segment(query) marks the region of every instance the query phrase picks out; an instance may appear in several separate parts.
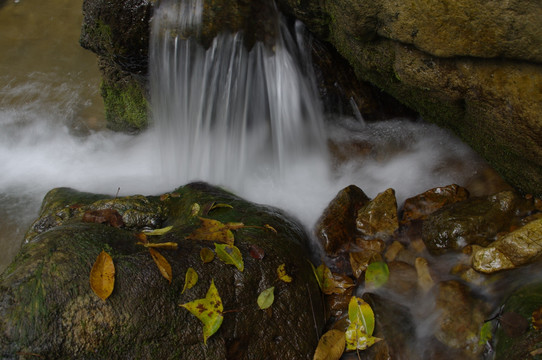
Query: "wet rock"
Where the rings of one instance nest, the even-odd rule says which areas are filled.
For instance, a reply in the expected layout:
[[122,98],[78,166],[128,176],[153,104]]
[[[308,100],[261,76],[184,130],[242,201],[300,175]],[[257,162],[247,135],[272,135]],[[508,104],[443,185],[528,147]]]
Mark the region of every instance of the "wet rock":
[[371,201],[364,206],[357,212],[356,225],[357,229],[365,236],[372,237],[372,236],[391,237],[398,228],[397,202],[395,196],[395,192],[392,188],[387,190],[379,194]]
[[502,270],[513,268],[530,263],[542,255],[542,219],[535,220],[512,232],[501,237],[486,248],[476,248],[473,252],[473,259],[472,265],[475,270],[485,273],[491,273]]
[[338,52],[347,59],[360,79],[371,82],[420,113],[424,119],[449,128],[481,154],[512,186],[534,194],[542,194],[542,146],[532,139],[541,138],[542,128],[539,115],[542,111],[542,59],[540,27],[542,20],[542,8],[537,0],[485,3],[466,1],[460,4],[436,2],[420,8],[415,1],[397,2],[386,0],[366,2],[342,0],[332,2],[280,0],[283,9],[305,21],[311,30],[334,45]]
[[500,231],[507,230],[514,220],[514,216],[521,208],[522,198],[510,191],[505,191],[488,197],[480,198],[472,198],[465,201],[446,206],[432,214],[423,222],[422,237],[427,249],[433,254],[440,254],[449,250],[459,250],[470,243],[485,246],[492,242]]
[[370,200],[361,189],[354,185],[351,185],[340,191],[327,207],[315,225],[315,232],[326,253],[330,255],[337,255],[341,250],[344,251],[346,246],[355,240],[356,236],[356,225],[355,221],[358,210]]
[[455,184],[434,188],[416,196],[405,200],[402,211],[401,224],[405,224],[414,220],[423,220],[427,218],[427,216],[446,205],[466,200],[469,196],[469,192],[464,188]]
[[[110,205],[117,200],[118,211],[129,212],[131,200],[138,210],[144,199],[140,197],[111,199],[64,189],[56,189],[47,196],[41,216],[64,214],[57,224],[32,235],[14,261],[0,277],[0,358],[18,358],[22,352],[45,358],[105,358],[114,359],[139,358],[228,359],[268,358],[269,353],[280,359],[307,359],[314,351],[323,323],[322,317],[314,316],[323,312],[320,290],[306,256],[308,240],[301,226],[289,219],[276,209],[249,203],[229,193],[202,183],[194,183],[178,189],[179,197],[162,202],[158,197],[147,197],[148,202],[162,209],[163,220],[159,226],[174,226],[167,234],[153,237],[152,242],[176,242],[178,250],[158,249],[172,266],[173,278],[171,284],[162,277],[147,249],[138,244],[137,230],[81,221],[80,212],[93,204]],[[235,230],[235,245],[240,249],[244,262],[244,272],[215,258],[211,263],[203,264],[199,255],[202,248],[213,248],[211,241],[185,238],[201,225],[199,218],[192,213],[193,203],[204,204],[215,201],[233,206],[214,210],[206,216],[224,222],[241,222],[252,225],[270,224],[277,232],[256,228]],[[203,346],[202,326],[200,321],[179,305],[205,296],[212,279],[217,287],[227,313],[219,330]],[[115,286],[112,294],[105,302],[95,295],[89,285],[89,272],[96,258],[104,248],[112,256],[115,266]],[[275,286],[275,300],[270,312],[259,310],[256,300],[259,293],[270,286]],[[193,288],[182,293],[185,272],[190,266],[197,271],[200,278]],[[292,283],[277,282],[277,267],[284,263],[293,279]],[[249,255],[251,245],[259,246],[267,254],[262,260]],[[150,218],[136,216],[145,225]]]
[[402,297],[407,299],[412,298],[417,294],[418,286],[418,276],[415,267],[402,261],[393,261],[388,263],[389,275],[388,281],[384,284],[384,288],[388,289]]
[[[532,318],[533,312],[541,307],[542,301],[542,284],[539,280],[515,290],[507,299],[503,305],[501,316],[496,320],[500,325],[497,329],[495,335],[495,360],[514,359],[538,359],[540,355],[540,345],[542,341],[542,331],[535,329],[532,324]],[[508,319],[504,319],[505,324],[501,323],[502,318],[505,314],[515,314],[511,316],[507,315]]]
[[435,337],[441,342],[451,348],[461,350],[464,354],[465,358],[478,359],[485,347],[479,343],[480,330],[488,315],[488,305],[475,297],[466,285],[454,280],[441,282],[437,285],[436,306],[436,310],[439,315],[437,328],[435,332]]

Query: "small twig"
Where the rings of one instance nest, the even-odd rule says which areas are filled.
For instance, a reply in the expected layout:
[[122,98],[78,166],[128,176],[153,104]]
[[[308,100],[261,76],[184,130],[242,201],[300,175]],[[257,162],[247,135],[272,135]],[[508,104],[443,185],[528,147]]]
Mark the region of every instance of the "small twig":
[[308,285],[307,283],[306,285],[305,283],[308,294],[308,296],[310,303],[312,314],[315,330],[315,335],[318,343],[319,339],[318,334],[318,329],[316,321],[314,309],[312,301],[312,299]]

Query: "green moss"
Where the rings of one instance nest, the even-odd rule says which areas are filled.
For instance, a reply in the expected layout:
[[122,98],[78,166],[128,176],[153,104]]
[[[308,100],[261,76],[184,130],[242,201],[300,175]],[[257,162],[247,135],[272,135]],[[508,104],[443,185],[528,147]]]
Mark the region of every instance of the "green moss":
[[106,113],[107,127],[115,131],[119,131],[131,133],[135,133],[144,129],[148,124],[147,115],[148,103],[144,95],[144,90],[134,81],[133,83],[117,86],[103,82],[101,87]]

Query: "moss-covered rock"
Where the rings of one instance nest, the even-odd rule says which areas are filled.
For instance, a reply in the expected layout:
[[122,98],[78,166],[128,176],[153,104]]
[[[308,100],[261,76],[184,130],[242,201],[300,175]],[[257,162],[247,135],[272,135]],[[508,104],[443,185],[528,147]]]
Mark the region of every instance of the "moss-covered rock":
[[[275,209],[249,203],[222,190],[199,183],[184,186],[168,197],[130,197],[114,198],[77,192],[70,189],[55,189],[46,196],[40,215],[17,258],[0,277],[0,357],[10,359],[26,353],[47,358],[64,359],[72,358],[249,359],[271,358],[282,359],[308,359],[312,357],[322,326],[322,317],[312,315],[321,313],[322,305],[318,285],[307,260],[307,238],[302,228]],[[201,248],[215,248],[212,241],[185,238],[200,226],[199,215],[225,222],[239,222],[256,226],[235,230],[235,244],[243,254],[244,272],[215,258],[211,263],[203,264],[200,258]],[[215,284],[224,304],[224,320],[220,329],[203,344],[202,326],[198,319],[178,305],[204,297],[212,280]],[[171,283],[163,278],[146,248],[138,244],[136,234],[143,228],[173,226],[165,235],[148,237],[151,242],[176,242],[178,250],[159,250],[171,265],[173,276]],[[102,249],[111,255],[115,265],[115,285],[112,295],[104,302],[93,293],[89,285],[90,269]],[[82,221],[86,212],[99,209],[112,209],[133,222],[116,227],[108,224]],[[259,310],[256,300],[260,292],[275,285],[275,300],[269,311]],[[190,266],[197,271],[200,278],[193,288],[182,293],[185,273]],[[285,263],[287,273],[293,277],[291,284],[277,280],[277,267]],[[250,256],[250,248],[255,246],[264,252],[263,259]],[[212,203],[227,204],[232,207],[210,207]]]

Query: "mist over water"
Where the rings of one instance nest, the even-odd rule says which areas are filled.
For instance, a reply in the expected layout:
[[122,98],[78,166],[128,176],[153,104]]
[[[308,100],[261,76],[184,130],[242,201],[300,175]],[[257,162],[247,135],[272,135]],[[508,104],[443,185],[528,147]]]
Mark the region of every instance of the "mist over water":
[[[162,65],[177,77],[183,71],[192,74],[182,86],[200,86],[199,90],[178,88],[181,84],[170,84],[168,88],[154,85],[153,93],[174,96],[162,105],[154,98],[153,120],[156,125],[136,137],[103,130],[103,106],[99,100],[99,76],[94,55],[79,48],[77,41],[80,23],[66,24],[53,22],[46,24],[51,31],[56,26],[56,35],[46,34],[37,41],[29,41],[37,34],[19,35],[0,44],[2,48],[11,50],[0,55],[0,204],[0,272],[4,269],[19,249],[25,231],[37,214],[43,197],[52,187],[67,186],[81,190],[114,195],[120,187],[120,194],[161,194],[193,180],[202,180],[223,186],[252,201],[278,206],[300,219],[309,229],[330,200],[345,186],[356,184],[371,197],[391,186],[396,190],[399,201],[435,186],[464,182],[475,173],[480,163],[477,156],[465,145],[445,131],[429,124],[398,119],[366,125],[354,119],[336,119],[335,126],[325,122],[311,77],[311,71],[303,66],[307,60],[302,25],[292,35],[284,33],[273,51],[260,44],[249,51],[242,47],[241,35],[232,34],[217,39],[208,51],[190,42],[169,43],[159,51],[168,51]],[[335,143],[364,142],[373,150],[363,155],[352,154],[351,159],[340,163],[329,153],[326,145],[330,138]],[[21,0],[18,4],[8,3],[0,9],[0,25],[17,26],[8,20],[12,16],[40,16],[31,10],[43,3],[36,0]],[[176,120],[181,114],[188,119],[199,118],[199,133],[190,137]],[[69,7],[74,14],[79,14],[81,3],[58,0],[47,6]],[[179,58],[188,48],[197,61],[183,64],[189,68],[179,68]],[[47,42],[54,48],[55,57],[45,60],[39,55]],[[17,53],[25,53],[24,61],[17,62]],[[69,34],[69,38],[59,41],[60,34]],[[227,65],[220,65],[217,59],[225,59]],[[44,10],[42,15],[47,19],[52,16]],[[164,123],[157,121],[162,115],[167,119]]]

